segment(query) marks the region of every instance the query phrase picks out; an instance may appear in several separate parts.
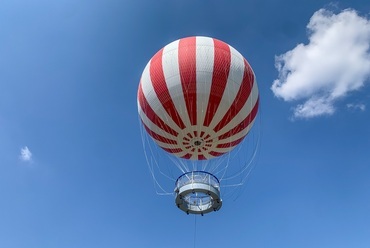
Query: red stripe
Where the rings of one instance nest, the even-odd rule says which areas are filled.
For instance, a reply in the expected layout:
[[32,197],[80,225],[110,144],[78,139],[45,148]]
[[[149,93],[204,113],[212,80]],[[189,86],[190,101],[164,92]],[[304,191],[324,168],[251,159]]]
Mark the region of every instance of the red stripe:
[[200,154],[198,156],[198,160],[206,160],[206,157],[204,155]]
[[169,153],[178,153],[182,152],[182,149],[178,148],[173,149],[161,147],[161,148]]
[[155,54],[151,60],[150,65],[150,76],[154,90],[157,96],[163,107],[176,124],[182,129],[186,128],[180,116],[178,113],[170,95],[165,79],[162,65],[162,61],[163,49],[162,49]]
[[164,131],[173,135],[176,136],[178,135],[178,132],[177,132],[167,125],[155,112],[151,107],[147,101],[147,100],[142,90],[142,85],[140,81],[138,92],[138,98],[140,106],[146,116],[157,126]]
[[188,153],[187,154],[181,157],[182,158],[186,159],[190,159],[192,155]]
[[[146,130],[150,135],[152,138],[158,141],[160,141],[164,143],[170,144],[177,145],[177,141],[169,139],[157,134],[151,130],[143,123],[142,123]],[[184,151],[180,148],[167,148],[163,147],[158,144],[161,148],[167,152],[172,153],[178,153]]]
[[226,143],[221,144],[217,145],[217,148],[227,148],[236,146],[238,144],[243,140],[245,136],[244,136],[240,138],[239,139],[232,142]]
[[178,52],[179,67],[182,86],[184,97],[185,102],[191,125],[196,125],[197,121],[197,106],[196,102],[197,98],[196,93],[196,37],[187,37],[189,38],[180,39],[179,43]]
[[217,132],[223,128],[225,126],[237,115],[244,105],[248,98],[251,92],[254,82],[254,75],[250,67],[244,58],[244,73],[242,82],[235,98],[232,104],[224,116],[219,123],[215,126],[214,131]]
[[212,120],[216,112],[222,98],[226,85],[229,73],[230,68],[231,58],[230,47],[225,43],[221,41],[214,39],[214,61],[212,81],[211,89],[206,113],[203,125],[208,127]]
[[259,98],[258,98],[252,110],[246,118],[235,127],[224,134],[220,136],[219,135],[219,140],[226,139],[238,133],[246,128],[255,118],[257,114],[259,103]]
[[212,151],[210,152],[209,153],[209,154],[215,157],[217,157],[223,155],[224,153],[217,152],[213,151]]
[[146,125],[142,122],[143,125],[146,130],[151,137],[156,140],[164,143],[177,145],[177,141],[170,139],[169,139],[158,134],[149,129]]

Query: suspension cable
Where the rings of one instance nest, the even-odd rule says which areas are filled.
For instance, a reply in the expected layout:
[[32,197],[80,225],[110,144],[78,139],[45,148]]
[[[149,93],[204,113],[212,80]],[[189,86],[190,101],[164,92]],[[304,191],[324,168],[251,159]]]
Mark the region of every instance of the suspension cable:
[[194,238],[193,247],[195,248],[196,246],[196,233],[197,229],[196,231],[197,221],[197,217],[196,219],[197,215],[195,213],[194,218]]

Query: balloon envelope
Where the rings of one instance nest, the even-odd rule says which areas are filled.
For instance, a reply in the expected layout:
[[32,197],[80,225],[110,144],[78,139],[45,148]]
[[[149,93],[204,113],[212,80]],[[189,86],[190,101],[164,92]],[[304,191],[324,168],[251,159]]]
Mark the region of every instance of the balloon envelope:
[[258,111],[259,95],[255,76],[250,66],[244,57],[235,49],[229,45],[219,40],[207,37],[187,37],[173,42],[167,45],[155,54],[144,69],[140,82],[138,92],[138,110],[143,126],[159,147],[176,157],[193,160],[207,160],[224,154],[235,148],[244,138],[248,133],[252,126]]

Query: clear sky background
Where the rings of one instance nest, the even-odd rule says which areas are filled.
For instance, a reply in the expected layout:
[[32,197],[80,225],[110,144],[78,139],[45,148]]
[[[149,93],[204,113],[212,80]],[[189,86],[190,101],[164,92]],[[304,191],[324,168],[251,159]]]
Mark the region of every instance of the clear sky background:
[[[100,0],[2,0],[0,4],[0,248],[16,248],[179,247],[195,247],[316,248],[370,248],[370,53],[370,2],[362,0],[341,1],[251,0],[246,1],[174,0]],[[225,41],[241,52],[252,65],[258,80],[261,100],[261,145],[257,164],[238,200],[224,201],[221,211],[200,217],[188,216],[175,207],[173,197],[156,195],[142,148],[136,101],[137,89],[142,70],[155,52],[173,40],[192,35],[211,36]]]

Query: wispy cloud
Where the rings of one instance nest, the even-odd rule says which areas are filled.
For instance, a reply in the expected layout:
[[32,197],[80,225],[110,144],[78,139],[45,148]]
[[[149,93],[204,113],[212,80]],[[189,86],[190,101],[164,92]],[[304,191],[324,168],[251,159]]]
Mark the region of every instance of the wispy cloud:
[[362,104],[355,104],[351,103],[346,105],[348,109],[358,110],[363,111],[365,111],[366,107],[366,105]]
[[278,79],[274,80],[271,89],[276,96],[286,101],[302,101],[293,108],[293,118],[309,118],[324,115],[332,115],[335,111],[335,103],[338,99],[342,99],[351,91],[359,90],[370,77],[370,21],[364,17],[359,16],[356,11],[349,9],[343,11],[337,14],[321,8],[319,11],[315,12],[307,26],[309,42],[307,45],[303,44],[299,44],[293,49],[275,58],[275,65],[279,73]]
[[20,153],[20,158],[21,160],[26,162],[31,161],[32,161],[32,154],[28,147],[26,146],[22,148],[21,149]]

